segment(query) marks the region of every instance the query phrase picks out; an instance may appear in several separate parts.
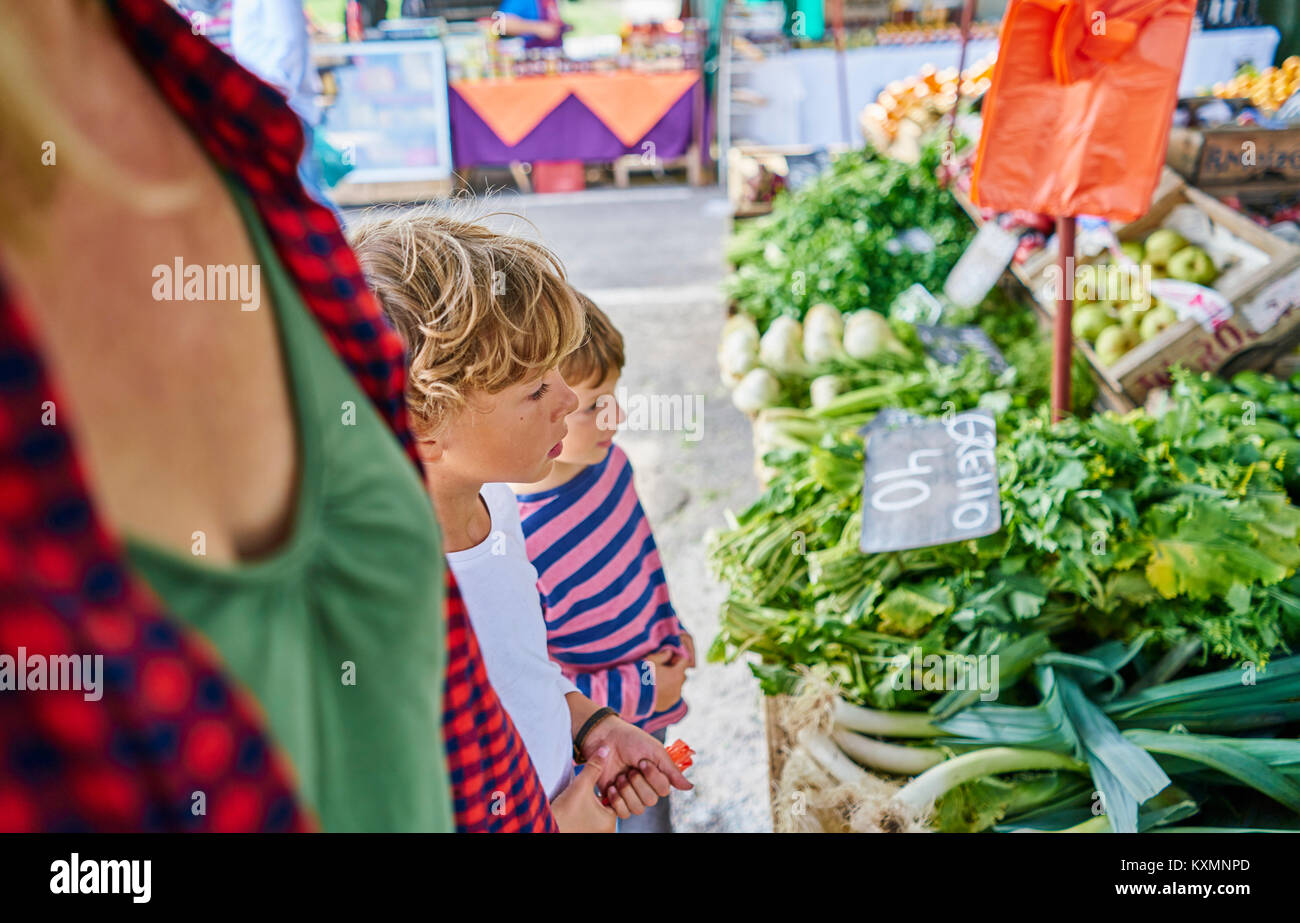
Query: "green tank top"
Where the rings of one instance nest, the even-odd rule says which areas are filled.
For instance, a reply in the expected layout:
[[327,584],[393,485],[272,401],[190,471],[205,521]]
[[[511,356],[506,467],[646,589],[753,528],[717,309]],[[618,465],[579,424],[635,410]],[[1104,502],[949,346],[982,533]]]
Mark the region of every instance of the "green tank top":
[[295,408],[301,471],[291,537],[272,558],[221,568],[129,536],[125,543],[130,563],[175,615],[214,644],[228,669],[261,704],[273,740],[293,764],[299,794],[327,831],[451,831],[453,822],[442,730],[442,693],[445,670],[444,563],[431,502],[409,458],[326,340],[280,262],[252,204],[241,189],[228,180],[259,261],[264,309],[274,309]]

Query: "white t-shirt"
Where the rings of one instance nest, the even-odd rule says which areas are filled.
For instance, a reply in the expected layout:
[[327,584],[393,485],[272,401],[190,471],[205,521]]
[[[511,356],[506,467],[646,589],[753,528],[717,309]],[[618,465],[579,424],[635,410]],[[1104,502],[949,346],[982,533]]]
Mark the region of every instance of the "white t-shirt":
[[546,628],[537,587],[537,571],[529,561],[514,493],[506,483],[487,484],[480,490],[492,520],[488,538],[472,548],[445,554],[461,591],[482,654],[490,682],[520,734],[549,798],[558,795],[573,778],[571,716],[565,694],[578,691],[548,656]]

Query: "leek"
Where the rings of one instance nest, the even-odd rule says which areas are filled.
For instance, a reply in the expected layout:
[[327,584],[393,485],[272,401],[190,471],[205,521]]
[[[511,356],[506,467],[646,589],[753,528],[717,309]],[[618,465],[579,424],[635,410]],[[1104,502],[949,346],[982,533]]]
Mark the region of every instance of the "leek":
[[897,792],[891,802],[891,809],[905,816],[918,816],[928,811],[936,800],[951,789],[980,778],[1001,773],[1040,770],[1066,770],[1082,773],[1089,772],[1086,764],[1069,756],[1054,752],[1010,747],[990,747],[952,758],[922,773]]
[[838,698],[834,707],[834,721],[837,726],[861,733],[884,737],[915,738],[937,737],[941,734],[926,713],[891,712],[876,710],[850,704]]
[[896,775],[917,775],[944,761],[947,756],[941,749],[903,746],[879,741],[838,727],[832,734],[832,739],[849,757],[862,766]]
[[1127,738],[1148,751],[1176,756],[1198,763],[1232,777],[1278,802],[1294,812],[1300,813],[1300,784],[1273,768],[1266,762],[1251,754],[1234,739],[1229,738],[1216,740],[1195,735],[1160,733],[1140,729],[1124,732]]

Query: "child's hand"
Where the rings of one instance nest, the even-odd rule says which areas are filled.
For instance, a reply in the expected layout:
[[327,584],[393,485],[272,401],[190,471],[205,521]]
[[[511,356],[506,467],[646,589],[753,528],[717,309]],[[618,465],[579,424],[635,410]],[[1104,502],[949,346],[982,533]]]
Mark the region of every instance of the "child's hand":
[[609,747],[603,747],[582,766],[573,782],[551,802],[552,812],[561,831],[565,833],[612,833],[616,831],[617,815],[614,810],[602,804],[595,786],[604,768],[609,752]]
[[693,668],[697,665],[696,661],[695,646],[693,638],[688,632],[682,631],[680,636],[683,644],[687,652],[687,668]]
[[607,747],[609,751],[600,783],[607,799],[620,818],[640,814],[657,803],[658,799],[669,795],[673,788],[685,791],[693,788],[667,752],[662,743],[646,732],[616,717],[609,717],[597,724],[584,741],[582,752],[594,754]]
[[663,711],[672,707],[681,699],[681,693],[689,658],[670,648],[664,648],[647,655],[644,659],[654,664],[654,677],[656,698],[654,707],[656,712]]

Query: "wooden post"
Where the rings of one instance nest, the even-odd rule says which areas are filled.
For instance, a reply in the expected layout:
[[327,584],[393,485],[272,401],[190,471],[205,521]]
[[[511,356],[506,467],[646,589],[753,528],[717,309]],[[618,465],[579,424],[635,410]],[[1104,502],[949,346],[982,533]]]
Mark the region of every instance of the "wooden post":
[[[955,159],[955,125],[960,105],[963,77],[966,64],[971,24],[974,12],[975,0],[964,0],[961,21],[961,40],[957,72],[957,97],[948,123],[948,143],[947,150]],[[949,174],[945,173],[944,182],[945,186],[950,178]]]
[[1073,353],[1072,332],[1072,308],[1074,288],[1073,266],[1074,262],[1076,221],[1074,217],[1057,217],[1058,268],[1062,286],[1056,309],[1053,332],[1053,357],[1051,395],[1053,423],[1059,421],[1071,412],[1071,378]]

